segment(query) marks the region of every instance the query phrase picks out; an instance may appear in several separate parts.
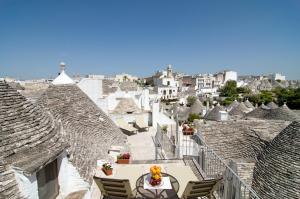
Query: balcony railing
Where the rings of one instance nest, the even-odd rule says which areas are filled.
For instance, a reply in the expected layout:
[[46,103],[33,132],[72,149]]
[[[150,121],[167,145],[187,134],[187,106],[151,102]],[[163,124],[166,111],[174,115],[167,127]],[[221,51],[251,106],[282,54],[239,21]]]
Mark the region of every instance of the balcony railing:
[[204,141],[201,137],[201,134],[197,134],[192,136],[185,136],[181,139],[180,143],[176,146],[173,141],[169,139],[166,135],[158,131],[154,139],[156,147],[156,155],[157,159],[182,159],[187,158],[191,159],[199,172],[204,179],[215,178],[222,178],[222,182],[219,186],[214,193],[215,198],[220,199],[260,199],[250,186],[245,183],[226,163],[223,159],[218,156],[215,152],[206,145]]

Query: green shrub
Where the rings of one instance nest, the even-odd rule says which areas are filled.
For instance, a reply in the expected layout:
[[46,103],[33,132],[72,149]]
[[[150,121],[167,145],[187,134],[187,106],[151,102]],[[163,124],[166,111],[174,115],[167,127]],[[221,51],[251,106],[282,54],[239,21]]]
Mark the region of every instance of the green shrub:
[[201,119],[201,118],[198,114],[194,114],[193,113],[189,114],[188,121],[190,122],[192,122],[196,119]]

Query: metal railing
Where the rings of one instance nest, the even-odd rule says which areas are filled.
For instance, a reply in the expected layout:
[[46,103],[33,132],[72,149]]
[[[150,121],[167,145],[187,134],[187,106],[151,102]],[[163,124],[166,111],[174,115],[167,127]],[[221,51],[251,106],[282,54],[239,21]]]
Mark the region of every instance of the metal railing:
[[227,165],[225,161],[221,158],[211,149],[207,146],[201,137],[198,134],[193,136],[193,140],[200,145],[199,150],[199,154],[194,160],[198,164],[199,168],[205,179],[222,177],[222,181],[217,188],[214,194],[216,198],[225,199],[259,199],[259,198],[249,185],[248,185]]
[[193,162],[204,179],[217,178],[222,178],[221,182],[218,186],[214,193],[215,198],[220,199],[260,199],[250,186],[249,186],[227,165],[225,161],[216,154],[213,150],[209,148],[201,137],[201,134],[197,134],[192,136],[187,136],[182,139],[180,144],[176,146],[172,143],[168,137],[160,132],[156,133],[155,140],[160,146],[161,153],[168,154],[161,158],[167,159],[174,158],[181,159],[185,157],[192,158]]
[[177,148],[174,142],[174,140],[171,140],[167,135],[167,134],[162,132],[160,128],[158,128],[157,132],[154,138],[155,146],[156,144],[156,159],[177,159],[178,157],[178,155],[176,149]]

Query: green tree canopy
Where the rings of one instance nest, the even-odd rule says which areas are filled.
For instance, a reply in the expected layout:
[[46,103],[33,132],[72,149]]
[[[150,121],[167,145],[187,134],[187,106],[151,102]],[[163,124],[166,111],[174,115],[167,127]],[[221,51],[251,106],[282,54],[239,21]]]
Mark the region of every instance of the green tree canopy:
[[300,88],[295,89],[291,88],[277,88],[273,90],[277,98],[277,101],[279,105],[283,105],[286,101],[288,107],[289,107],[292,109],[300,109]]
[[230,80],[226,82],[225,86],[220,89],[220,96],[228,97],[232,97],[237,96],[238,92],[237,91],[237,85],[236,81]]
[[187,104],[188,106],[192,106],[197,99],[197,97],[193,96],[188,96],[187,99]]
[[252,91],[248,88],[244,87],[237,87],[237,92],[239,93],[246,94],[250,94],[251,92]]
[[244,97],[249,99],[248,100],[254,104],[256,104],[261,105],[262,103],[266,104],[272,101],[274,101],[274,95],[272,91],[261,91],[261,93],[257,94],[244,95],[246,96]]

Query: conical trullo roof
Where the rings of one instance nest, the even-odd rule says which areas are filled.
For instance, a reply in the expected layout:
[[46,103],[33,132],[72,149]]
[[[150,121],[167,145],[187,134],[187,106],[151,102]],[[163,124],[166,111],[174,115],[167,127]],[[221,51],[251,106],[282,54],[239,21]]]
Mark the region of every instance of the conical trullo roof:
[[284,85],[276,81],[272,81],[272,83],[271,83],[274,88],[278,87],[282,88],[286,87]]
[[254,109],[255,108],[249,100],[247,99],[244,103],[246,107],[250,109]]
[[271,90],[272,88],[272,86],[268,79],[264,79],[260,81],[260,85],[258,86],[259,90]]
[[268,103],[267,106],[271,109],[279,108],[277,107],[279,106],[272,101]]
[[261,106],[246,114],[246,117],[257,118],[264,118],[266,115],[267,114],[269,113],[269,108],[267,109],[263,107],[266,106],[262,104]]
[[268,119],[280,120],[293,121],[299,121],[299,119],[298,115],[287,107],[285,103],[284,105],[278,108],[274,109],[270,109],[269,113],[265,115],[265,118]]
[[267,199],[278,199],[276,198],[293,199],[300,198],[300,122],[293,122],[274,138],[271,142],[259,156],[258,154],[256,165],[254,169],[252,187],[260,198]]
[[232,109],[231,110],[229,113],[229,114],[235,116],[233,115],[237,116],[240,115],[238,116],[242,116],[245,115],[248,111],[249,113],[249,110],[245,105],[242,101],[241,103],[238,103],[240,104]]
[[201,103],[199,99],[197,99],[190,108],[190,113],[197,114],[202,114],[203,109],[204,107],[202,103]]
[[232,110],[233,108],[239,105],[239,102],[236,100],[234,100],[227,108],[228,111]]
[[61,134],[60,127],[57,121],[53,119],[51,115],[29,101],[23,96],[5,82],[0,81],[0,152],[0,185],[1,183],[0,194],[5,198],[21,198],[19,188],[15,178],[15,174],[11,168],[14,167],[21,171],[25,175],[30,176],[54,160],[66,149],[68,145],[62,141],[60,134]]
[[204,116],[204,119],[208,120],[212,120],[217,121],[220,119],[219,114],[220,114],[219,111],[224,111],[224,108],[218,104],[217,106],[216,106]]
[[183,106],[177,105],[179,104],[174,104],[172,108],[174,116],[176,116],[177,113],[178,115],[178,120],[181,121],[186,121],[188,119],[189,115],[190,108]]
[[108,116],[75,84],[69,84],[65,85],[50,85],[37,102],[38,105],[51,113],[56,119],[61,121],[64,132],[70,146],[69,153],[71,162],[77,169],[81,177],[87,181],[91,182],[97,160],[102,159],[108,159],[108,150],[113,146],[117,146],[126,147],[126,136],[122,132]]
[[138,107],[137,105],[132,98],[122,98],[119,102],[116,107],[113,111],[113,113],[123,114],[128,113],[132,113],[141,112],[141,111]]
[[268,110],[271,108],[265,105],[266,104],[261,104],[261,106],[259,106],[263,109]]

